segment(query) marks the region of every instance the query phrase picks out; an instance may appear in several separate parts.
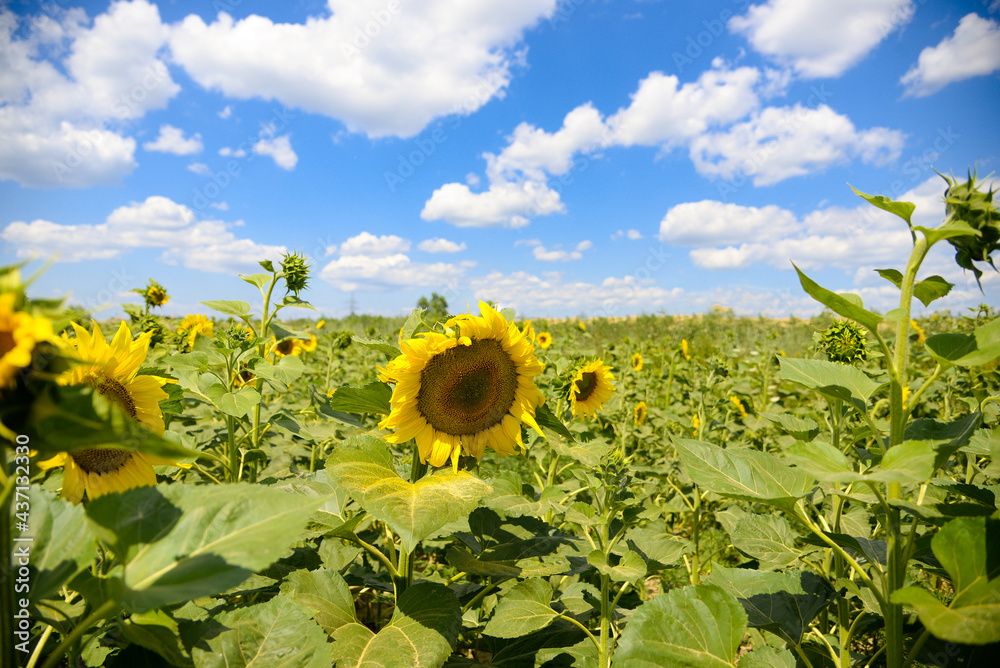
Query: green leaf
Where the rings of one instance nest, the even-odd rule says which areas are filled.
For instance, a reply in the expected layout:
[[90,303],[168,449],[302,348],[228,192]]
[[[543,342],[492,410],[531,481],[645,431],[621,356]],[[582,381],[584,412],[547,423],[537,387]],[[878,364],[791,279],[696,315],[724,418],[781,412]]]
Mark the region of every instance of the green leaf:
[[415,332],[422,324],[422,317],[426,310],[422,308],[414,308],[411,312],[401,329],[399,337],[401,341],[413,338]]
[[392,411],[390,401],[392,394],[392,389],[385,383],[377,381],[369,384],[362,388],[343,387],[336,390],[330,398],[329,403],[331,409],[348,413],[375,413],[387,415]]
[[229,484],[215,486],[165,485],[132,489],[120,494],[108,494],[90,502],[86,509],[87,519],[96,534],[110,544],[127,566],[119,581],[127,588],[122,602],[134,611],[142,611],[226,591],[279,558],[292,543],[300,538],[310,517],[326,498],[291,494],[258,485]]
[[820,481],[846,483],[863,481],[919,483],[926,482],[932,475],[937,452],[931,443],[916,441],[908,441],[888,449],[880,464],[864,472],[856,472],[849,459],[834,447],[820,442],[805,443],[797,442],[787,449],[787,459]]
[[801,418],[788,414],[777,414],[761,411],[758,415],[780,426],[793,436],[798,439],[806,441],[810,441],[818,435],[819,431],[819,427],[817,423],[809,417]]
[[758,451],[725,449],[699,441],[675,438],[674,443],[681,460],[693,481],[704,489],[728,497],[746,500],[766,502],[784,508],[790,508],[797,500],[810,492],[814,485],[814,479],[802,471],[785,465],[773,454]]
[[242,318],[250,313],[250,306],[247,302],[236,300],[215,300],[211,301],[204,301],[199,303],[211,309],[226,315]]
[[902,273],[895,269],[876,269],[875,271],[881,276],[893,284],[901,290],[903,277]]
[[881,195],[872,196],[862,192],[851,186],[850,186],[855,193],[876,207],[896,215],[904,220],[908,226],[912,226],[911,221],[912,212],[916,209],[913,203],[896,201]]
[[519,583],[505,594],[501,599],[492,618],[483,631],[487,635],[503,638],[511,638],[520,637],[543,628],[560,616],[550,608],[553,592],[552,587],[546,581],[539,579],[530,579]]
[[853,320],[864,326],[873,332],[877,329],[878,324],[882,321],[882,317],[863,308],[844,296],[834,293],[820,286],[809,278],[802,272],[793,263],[803,288],[809,295],[835,312],[840,315]]
[[[333,662],[333,649],[322,629],[310,619],[307,611],[289,595],[282,594],[267,602],[219,614],[213,619],[226,630],[219,634],[202,639],[202,643],[195,645],[193,652],[197,668],[329,668]],[[211,651],[206,651],[202,644],[206,642]]]
[[789,650],[765,646],[761,646],[755,648],[743,656],[738,663],[739,668],[796,668],[796,659]]
[[29,520],[30,530],[20,535],[33,537],[33,542],[13,542],[11,547],[15,560],[26,551],[29,555],[28,564],[32,571],[30,578],[30,600],[34,602],[51,597],[68,581],[89,567],[96,553],[96,540],[84,518],[84,507],[56,497],[50,492],[32,487],[29,496],[31,514]]
[[402,354],[399,348],[381,340],[371,339],[358,335],[356,335],[351,338],[355,342],[372,349],[377,350],[385,354],[388,359],[393,359]]
[[630,550],[626,550],[617,565],[611,565],[601,549],[595,549],[588,556],[588,563],[600,573],[608,576],[615,582],[634,582],[639,579],[644,578],[647,572],[647,567],[645,562],[639,554]]
[[330,636],[341,626],[356,622],[354,599],[347,584],[339,573],[322,568],[312,571],[301,569],[294,571],[287,576],[281,586],[281,591],[290,596],[298,603],[310,611],[311,616]]
[[310,303],[292,295],[286,295],[281,302],[281,307],[292,307],[303,308],[316,311],[316,308]]
[[184,646],[177,621],[165,612],[158,610],[133,615],[119,625],[123,636],[131,642],[150,650],[167,661],[173,666],[190,667],[194,665],[188,649]]
[[327,470],[335,484],[347,489],[359,504],[371,515],[389,525],[400,537],[404,549],[411,553],[419,542],[447,524],[466,517],[492,489],[490,485],[465,471],[454,472],[449,469],[426,476],[414,483],[405,480],[396,473],[388,445],[380,439],[370,436],[359,436],[343,442],[333,453],[327,462]]
[[263,290],[265,285],[267,285],[272,279],[272,275],[268,274],[258,273],[249,275],[239,274],[239,277],[246,282],[257,287],[258,289]]
[[254,387],[247,385],[234,392],[228,391],[225,385],[212,373],[204,373],[199,379],[199,385],[204,395],[210,399],[213,405],[225,414],[240,418],[248,414],[261,400],[260,395]]
[[626,534],[626,544],[647,562],[653,562],[666,566],[676,562],[691,550],[689,541],[662,529],[657,530],[652,524],[642,527],[635,527]]
[[940,276],[935,275],[918,282],[914,285],[913,292],[914,296],[922,302],[925,306],[929,306],[935,300],[945,296],[950,292],[954,285],[950,283]]
[[986,365],[1000,357],[1000,317],[975,329],[972,334],[952,333],[937,334],[928,337],[925,343],[926,347],[937,360],[945,365],[956,365],[964,367],[974,367]]
[[461,627],[461,610],[454,594],[446,586],[435,583],[419,583],[408,588],[399,596],[391,622],[376,633],[357,622],[338,628],[334,635],[333,658],[339,668],[433,668],[442,665],[451,653]]
[[746,569],[728,568],[716,564],[705,582],[719,587],[736,597],[747,613],[747,623],[751,627],[769,630],[790,643],[799,644],[810,623],[836,596],[831,587],[819,576],[811,572],[765,572]]
[[287,328],[282,324],[276,321],[272,320],[269,325],[277,341],[282,341],[288,339],[297,339],[306,341],[310,339],[307,333]]
[[707,585],[695,585],[669,591],[643,604],[637,609],[620,637],[614,656],[614,668],[662,668],[666,666],[689,666],[701,668],[732,668],[735,664],[740,645],[745,633],[747,618],[743,608],[732,595],[715,586]]
[[838,399],[851,404],[859,411],[866,410],[867,403],[872,394],[883,385],[872,380],[862,371],[852,366],[821,360],[779,357],[782,376],[785,380],[796,382],[816,391],[832,399]]
[[252,365],[252,370],[255,375],[266,380],[273,380],[281,384],[276,386],[279,391],[283,391],[303,374],[305,370],[305,365],[299,357],[294,355],[287,355],[277,360],[277,364],[271,364],[263,359],[259,359]]
[[543,403],[535,408],[535,419],[540,427],[549,429],[555,432],[564,438],[574,440],[573,435],[561,420]]
[[786,520],[778,515],[749,515],[736,524],[730,532],[731,539],[734,547],[744,553],[759,560],[761,570],[774,570],[783,568],[795,562],[802,551],[793,547],[796,536]]
[[954,219],[949,219],[948,222],[936,228],[928,228],[921,226],[917,226],[912,229],[919,231],[927,238],[928,246],[932,246],[939,241],[946,239],[965,236],[979,236],[982,234],[966,222]]
[[457,547],[452,547],[447,554],[448,563],[458,570],[473,575],[478,575],[499,578],[517,578],[523,570],[507,560],[498,561],[480,559],[467,550]]
[[951,520],[933,537],[931,544],[934,555],[951,577],[954,596],[947,606],[930,593],[916,586],[905,587],[893,593],[891,602],[909,606],[917,611],[920,620],[933,635],[944,641],[976,645],[984,645],[1000,641],[1000,561],[996,549],[1000,542],[1000,521],[983,517],[971,518],[965,517]]

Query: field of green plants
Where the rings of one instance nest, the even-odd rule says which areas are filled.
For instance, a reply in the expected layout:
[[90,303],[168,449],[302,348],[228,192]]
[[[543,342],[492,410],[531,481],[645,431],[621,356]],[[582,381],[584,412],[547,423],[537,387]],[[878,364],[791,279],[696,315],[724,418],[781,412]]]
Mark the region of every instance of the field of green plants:
[[[1000,320],[992,308],[913,319],[914,298],[929,306],[952,286],[918,270],[931,245],[951,243],[960,265],[976,271],[997,246],[997,209],[972,180],[950,183],[947,220],[933,229],[912,226],[913,254],[879,273],[900,290],[899,308],[883,314],[867,310],[856,295],[829,292],[799,271],[801,288],[826,308],[813,320],[737,318],[722,310],[703,316],[525,322],[502,304],[481,302],[462,314],[435,295],[404,320],[360,315],[336,321],[309,314],[310,266],[298,254],[262,261],[241,295],[205,294],[204,312],[179,319],[160,317],[170,290],[151,279],[125,321],[95,322],[57,301],[31,299],[31,279],[14,266],[0,273],[0,442],[3,455],[0,539],[6,550],[0,605],[2,666],[349,667],[826,667],[993,666],[1000,639]],[[913,205],[861,195],[909,226]]]

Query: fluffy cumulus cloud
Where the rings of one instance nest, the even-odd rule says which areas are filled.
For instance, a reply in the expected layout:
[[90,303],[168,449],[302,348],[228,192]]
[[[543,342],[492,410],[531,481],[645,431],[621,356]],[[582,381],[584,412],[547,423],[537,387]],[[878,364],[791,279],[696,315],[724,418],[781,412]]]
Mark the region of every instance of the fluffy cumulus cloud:
[[[394,235],[377,236],[367,232],[362,232],[339,245],[328,248],[327,253],[340,255],[328,263],[320,272],[320,276],[335,287],[346,292],[358,290],[386,290],[404,287],[429,287],[436,288],[453,287],[468,269],[477,265],[472,261],[464,261],[457,263],[425,263],[412,261],[407,254],[411,246],[410,241]],[[432,241],[452,243],[442,239],[430,240]]]
[[161,23],[158,8],[144,0],[115,3],[90,23],[83,9],[57,10],[34,17],[18,17],[8,11],[0,12],[0,59],[4,64],[0,79],[0,101],[5,111],[0,117],[0,179],[13,180],[28,186],[58,186],[81,187],[117,182],[135,168],[135,140],[123,135],[121,128],[124,122],[140,118],[150,111],[162,109],[179,90],[158,54],[169,36],[169,29]]
[[833,164],[842,164],[854,159],[882,166],[898,157],[904,143],[904,135],[898,131],[880,127],[860,130],[845,116],[822,104],[815,109],[796,105],[792,107],[770,107],[752,115],[747,121],[734,125],[725,131],[703,134],[692,141],[690,148],[691,158],[698,172],[706,176],[742,182],[749,178],[755,186],[770,185],[792,177],[813,173]]
[[842,0],[836,3],[825,0],[769,0],[765,3],[751,6],[746,14],[733,17],[727,25],[732,32],[744,35],[755,50],[782,65],[790,67],[800,76],[810,78],[839,76],[866,56],[887,36],[909,21],[914,12],[914,0]]
[[531,240],[534,242],[527,244],[533,246],[532,253],[536,260],[548,262],[565,262],[575,260],[579,260],[583,258],[583,251],[590,250],[593,246],[591,241],[585,240],[578,243],[572,250],[568,249],[564,249],[559,245],[552,249],[547,249],[536,240]]
[[428,221],[442,220],[459,227],[501,227],[520,228],[529,224],[529,216],[542,216],[565,211],[558,192],[550,188],[544,183],[528,180],[517,182],[500,181],[492,184],[486,191],[474,192],[467,185],[459,183],[448,183],[435,190],[421,212],[421,218]]
[[293,170],[298,161],[298,156],[291,147],[290,138],[287,134],[276,137],[267,137],[260,139],[253,147],[254,154],[268,156],[272,158],[279,167],[287,171]]
[[183,130],[165,123],[160,128],[158,137],[153,142],[146,142],[142,145],[145,150],[171,153],[175,155],[191,155],[199,153],[204,149],[200,134],[196,133],[189,138],[185,138]]
[[933,94],[950,83],[988,74],[1000,69],[1000,23],[983,18],[973,12],[962,18],[954,33],[935,46],[925,48],[920,54],[917,63],[899,81],[905,86],[907,94],[918,97]]
[[260,258],[276,256],[287,251],[285,247],[259,244],[248,239],[238,239],[225,222],[214,220],[199,221],[192,210],[165,197],[151,196],[143,202],[135,202],[114,210],[103,223],[88,225],[65,225],[43,220],[12,222],[0,231],[0,240],[16,248],[18,256],[50,256],[56,253],[63,262],[116,258],[133,248],[158,248],[164,250],[159,261],[211,272],[233,272],[253,268]]
[[880,165],[897,158],[905,140],[900,132],[885,128],[859,129],[847,118],[824,104],[829,95],[820,85],[806,101],[806,106],[760,108],[765,100],[784,91],[789,77],[773,71],[747,67],[731,69],[718,57],[695,81],[683,83],[676,76],[654,71],[640,82],[628,105],[605,117],[589,102],[567,113],[560,128],[552,133],[524,122],[517,126],[500,153],[483,153],[489,185],[476,191],[469,187],[478,180],[448,183],[435,190],[420,215],[426,220],[441,220],[459,226],[495,226],[524,227],[534,217],[565,211],[554,178],[564,185],[572,182],[572,172],[583,170],[609,147],[653,146],[665,152],[686,146],[698,173],[713,179],[752,179],[755,185],[768,185],[857,159]]
[[[801,218],[789,211],[776,206],[750,207],[705,200],[675,206],[667,212],[660,225],[660,240],[676,245],[691,247],[690,256],[696,266],[706,269],[744,269],[753,265],[766,264],[781,269],[791,269],[790,261],[805,269],[833,267],[851,271],[892,265],[908,255],[912,242],[908,228],[895,216],[865,204],[852,208],[830,207],[813,211]],[[940,179],[935,176],[899,198],[919,204],[914,224],[938,224],[943,216]]]
[[460,0],[430,0],[423,2],[401,0],[327,0],[327,15],[312,17],[304,23],[278,23],[255,14],[237,21],[224,12],[209,24],[192,14],[173,28],[169,43],[173,57],[200,85],[239,99],[261,98],[338,119],[352,132],[362,132],[372,137],[391,136],[409,137],[418,133],[434,119],[454,113],[472,113],[493,98],[502,95],[522,57],[520,42],[524,31],[554,12],[558,0],[487,0],[471,3]]

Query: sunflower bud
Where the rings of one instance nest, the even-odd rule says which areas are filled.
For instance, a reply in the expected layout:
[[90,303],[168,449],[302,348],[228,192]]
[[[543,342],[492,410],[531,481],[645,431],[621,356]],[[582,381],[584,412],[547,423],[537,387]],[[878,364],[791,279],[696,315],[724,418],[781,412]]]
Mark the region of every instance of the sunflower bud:
[[158,307],[166,304],[169,300],[169,296],[165,288],[150,277],[149,284],[146,288],[143,296],[146,304],[150,307]]
[[819,336],[819,347],[828,357],[830,361],[847,364],[852,364],[858,361],[866,360],[868,356],[865,340],[865,335],[860,326],[851,321],[845,320],[840,320],[835,322]]
[[976,174],[972,173],[966,182],[962,183],[955,179],[942,175],[948,184],[944,198],[946,206],[946,218],[945,225],[952,222],[963,222],[979,232],[979,235],[967,235],[948,238],[948,242],[956,249],[956,262],[965,269],[973,271],[978,283],[982,273],[977,267],[973,265],[973,261],[987,262],[995,268],[991,254],[1000,247],[1000,214],[993,202],[993,190],[983,194],[978,188],[982,183],[976,183]]
[[310,267],[303,256],[297,253],[292,253],[283,256],[281,263],[281,272],[285,281],[287,292],[294,294],[297,298],[300,291],[306,289],[309,276]]

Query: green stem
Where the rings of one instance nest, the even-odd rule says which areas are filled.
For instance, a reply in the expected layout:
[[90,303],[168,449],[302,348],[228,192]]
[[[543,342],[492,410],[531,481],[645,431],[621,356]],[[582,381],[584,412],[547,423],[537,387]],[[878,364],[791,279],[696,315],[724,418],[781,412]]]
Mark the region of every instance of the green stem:
[[[269,317],[270,301],[273,290],[278,280],[278,273],[275,272],[267,289],[263,294],[263,298],[260,337],[266,339],[258,351],[262,358],[267,356],[267,345],[266,340],[271,318]],[[260,429],[261,409],[263,402],[263,394],[264,382],[262,378],[257,378],[255,384],[260,399],[253,409],[253,424],[251,434],[252,449],[259,448],[261,437]],[[256,482],[256,463],[252,464],[251,480]]]
[[563,619],[575,625],[582,630],[595,645],[600,653],[601,649],[600,641],[591,633],[588,628],[575,619],[566,615],[559,615],[559,618]]
[[99,621],[109,616],[118,610],[119,605],[117,601],[111,599],[106,601],[96,610],[84,620],[77,625],[70,634],[66,635],[52,653],[47,658],[41,668],[54,668],[61,660],[69,648],[73,645],[89,630]]
[[919,653],[920,650],[931,635],[929,630],[925,628],[912,646],[908,655],[908,656],[903,664],[902,668],[909,668],[912,664]]
[[691,584],[695,585],[699,584],[700,576],[700,565],[699,554],[700,532],[701,506],[701,498],[700,491],[696,485],[694,491],[694,506],[692,515],[693,519],[692,535],[693,545],[691,579]]
[[54,629],[54,627],[48,624],[41,635],[25,668],[34,668],[41,655],[43,649]]
[[667,384],[665,392],[665,402],[664,409],[669,408],[670,404],[670,397],[674,376],[677,353],[675,350],[671,357]]
[[610,619],[611,613],[609,609],[610,603],[609,597],[610,577],[605,574],[601,574],[601,618],[599,652],[599,668],[610,668],[611,656],[609,645],[609,639]]

